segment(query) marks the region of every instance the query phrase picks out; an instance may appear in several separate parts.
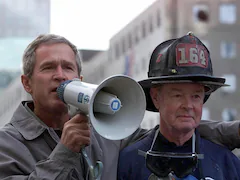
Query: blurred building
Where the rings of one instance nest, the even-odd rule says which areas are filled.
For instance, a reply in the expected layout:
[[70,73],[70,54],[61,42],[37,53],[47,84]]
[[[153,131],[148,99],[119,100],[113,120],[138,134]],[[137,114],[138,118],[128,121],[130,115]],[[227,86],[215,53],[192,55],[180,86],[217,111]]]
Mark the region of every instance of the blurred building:
[[[7,73],[9,74],[5,75],[5,80],[11,74],[13,75],[21,71],[21,65],[22,55],[24,50],[27,46],[34,38],[40,34],[44,33],[48,33],[50,30],[50,0],[0,0],[0,13],[1,11],[0,22],[1,25],[0,30],[0,52],[1,56],[0,63],[0,74]],[[1,90],[0,99],[1,104],[0,109],[0,127],[10,120],[12,114],[16,108],[23,99],[28,99],[29,97],[24,90],[21,83],[19,75],[13,80],[8,82],[0,81],[0,86]],[[8,88],[3,89],[5,84]]]
[[3,37],[3,38],[10,37],[34,37],[40,34],[41,33],[45,33],[49,32],[50,26],[50,0],[1,0],[0,3],[0,13],[1,11],[0,22],[1,26],[0,31],[0,38]]
[[184,0],[185,3],[176,3],[181,1],[175,1],[177,16],[177,26],[178,31],[177,35],[179,36],[190,30],[194,32],[205,44],[211,52],[211,55],[213,66],[214,75],[224,77],[226,78],[226,83],[232,86],[220,89],[212,94],[205,106],[209,119],[221,119],[227,121],[240,119],[240,107],[239,100],[240,100],[238,87],[240,82],[237,78],[240,74],[238,67],[240,63],[238,59],[240,56],[239,52],[240,46],[240,38],[238,34],[240,27],[240,1],[220,0],[207,1],[200,0],[196,1],[190,0]]
[[[109,49],[106,51],[93,51],[89,50],[82,52],[83,56],[83,69],[84,81],[91,83],[98,84],[106,78],[112,75],[119,74],[125,74],[130,76],[137,80],[141,80],[147,78],[148,65],[151,53],[156,46],[161,42],[167,39],[179,37],[185,35],[188,31],[193,31],[195,35],[201,39],[210,50],[213,63],[214,74],[217,76],[222,76],[227,78],[227,82],[232,86],[217,91],[211,95],[204,107],[202,119],[226,120],[232,120],[239,119],[239,113],[240,109],[238,91],[239,80],[236,78],[239,74],[238,67],[240,63],[236,60],[240,56],[238,53],[239,49],[240,37],[238,33],[240,21],[240,1],[220,0],[204,1],[206,0],[156,0],[153,4],[140,14],[110,39]],[[159,117],[158,113],[146,112],[142,126],[148,128],[152,127],[159,122]],[[4,105],[3,106],[11,107],[11,105]],[[2,120],[0,115],[0,122]]]
[[[240,1],[216,0],[206,2],[203,0],[171,0],[165,1],[161,0],[157,0],[143,12],[130,22],[114,36],[110,40],[109,50],[84,63],[84,80],[93,83],[98,83],[110,75],[119,74],[124,74],[132,76],[136,80],[147,78],[148,66],[150,55],[155,47],[161,42],[167,39],[179,37],[191,31],[202,40],[205,45],[210,49],[214,72],[214,75],[224,77],[231,86],[219,90],[212,94],[210,98],[204,107],[202,119],[226,120],[224,121],[239,119],[240,114],[238,113],[240,109],[238,91],[239,80],[237,78],[240,72],[238,69],[240,62],[237,61],[239,48],[240,38],[238,35],[240,20]],[[142,125],[147,128],[153,126],[160,121],[157,113],[147,112]]]
[[35,37],[42,33],[46,33],[50,31],[50,0],[0,0],[0,13],[1,11],[0,22],[1,26],[0,31],[0,52],[1,56],[0,65],[0,69],[16,70],[20,70],[21,62],[21,57],[23,52],[26,47],[31,41]]

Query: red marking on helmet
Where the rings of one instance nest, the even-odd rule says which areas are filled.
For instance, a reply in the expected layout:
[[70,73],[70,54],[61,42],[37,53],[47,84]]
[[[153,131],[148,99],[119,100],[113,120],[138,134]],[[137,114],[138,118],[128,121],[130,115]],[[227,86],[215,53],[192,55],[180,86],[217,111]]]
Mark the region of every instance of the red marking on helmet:
[[156,63],[158,63],[162,60],[161,59],[162,54],[158,54],[157,58]]
[[205,47],[201,45],[195,44],[191,44],[181,43],[176,46],[176,65],[179,66],[196,66],[204,68],[207,68],[208,66],[209,56],[207,51]]

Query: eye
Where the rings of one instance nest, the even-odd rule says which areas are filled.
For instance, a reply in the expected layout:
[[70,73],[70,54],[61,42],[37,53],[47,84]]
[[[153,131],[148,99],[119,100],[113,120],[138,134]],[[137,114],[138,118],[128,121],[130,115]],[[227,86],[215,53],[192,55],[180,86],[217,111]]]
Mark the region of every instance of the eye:
[[52,66],[46,66],[41,69],[45,70],[49,70],[53,68]]
[[181,97],[181,94],[174,94],[173,96],[177,98]]
[[195,95],[193,95],[194,99],[198,99],[202,97],[198,94]]
[[63,67],[64,69],[69,70],[74,70],[73,66],[71,65],[67,65]]
[[73,67],[72,66],[68,66],[67,69],[73,70]]

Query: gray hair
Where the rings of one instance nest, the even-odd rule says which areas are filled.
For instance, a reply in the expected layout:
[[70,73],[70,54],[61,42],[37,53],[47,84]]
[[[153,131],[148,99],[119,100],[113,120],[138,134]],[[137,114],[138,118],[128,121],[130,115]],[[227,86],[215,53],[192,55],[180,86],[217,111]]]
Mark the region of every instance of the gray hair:
[[36,58],[36,54],[35,52],[38,47],[42,44],[49,44],[64,43],[70,46],[76,56],[76,64],[77,62],[79,77],[80,75],[82,70],[81,57],[80,53],[75,45],[65,38],[61,36],[52,34],[42,34],[44,35],[40,35],[28,45],[24,52],[22,60],[23,66],[23,74],[31,78],[35,64]]

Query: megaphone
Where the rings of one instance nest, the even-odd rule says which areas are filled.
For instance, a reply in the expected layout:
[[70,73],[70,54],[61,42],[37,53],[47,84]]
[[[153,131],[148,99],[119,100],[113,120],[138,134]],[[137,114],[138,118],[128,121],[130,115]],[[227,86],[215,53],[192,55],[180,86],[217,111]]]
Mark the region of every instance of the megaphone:
[[127,76],[123,75],[114,75],[104,80],[98,85],[83,82],[78,79],[69,80],[62,83],[57,89],[57,93],[60,99],[67,104],[72,106],[84,113],[88,115],[92,125],[98,134],[107,139],[114,140],[118,140],[123,139],[134,133],[140,125],[143,119],[145,113],[146,105],[146,101],[144,92],[141,86],[133,79]]

